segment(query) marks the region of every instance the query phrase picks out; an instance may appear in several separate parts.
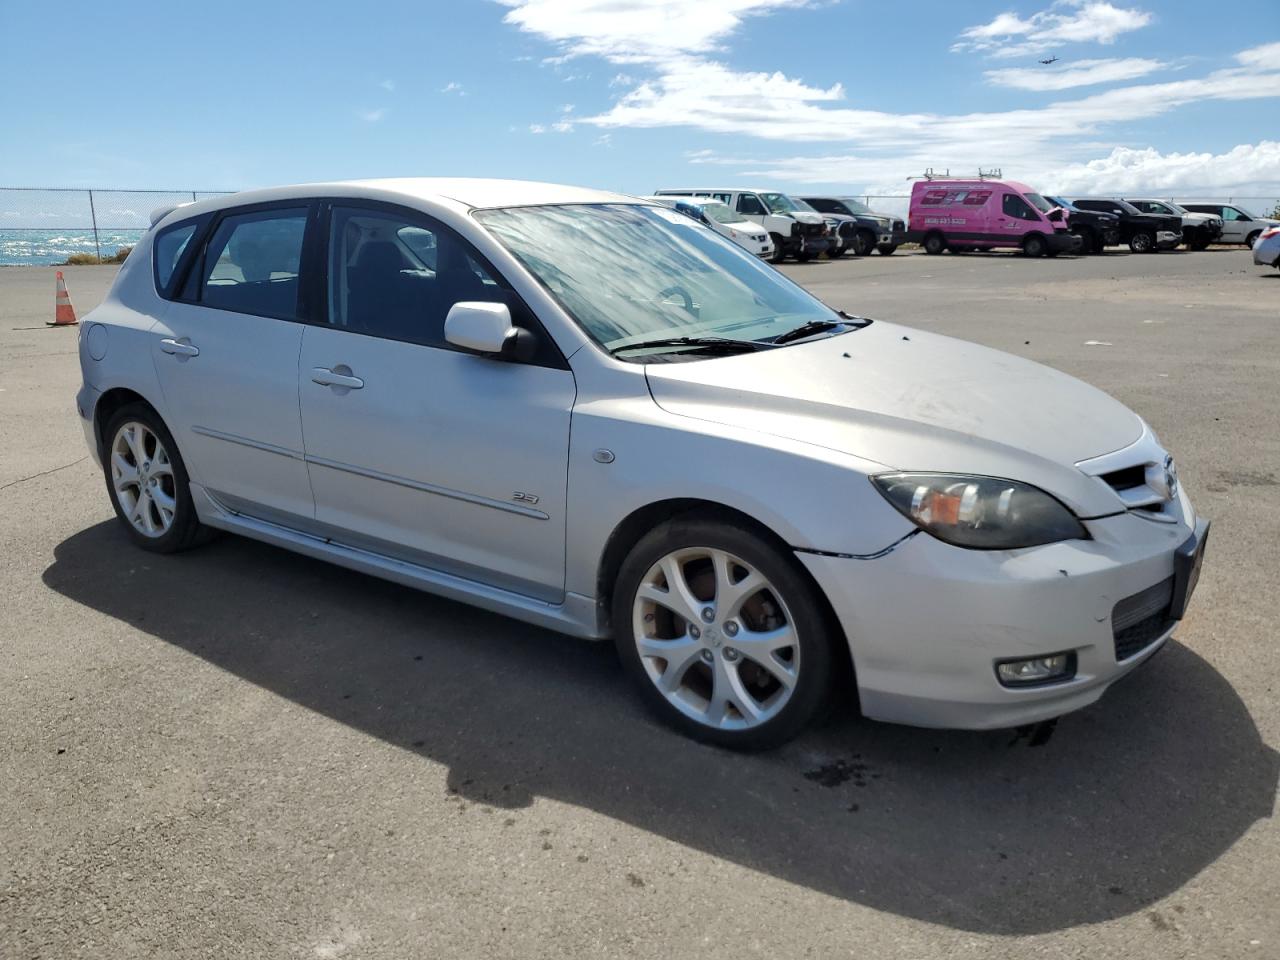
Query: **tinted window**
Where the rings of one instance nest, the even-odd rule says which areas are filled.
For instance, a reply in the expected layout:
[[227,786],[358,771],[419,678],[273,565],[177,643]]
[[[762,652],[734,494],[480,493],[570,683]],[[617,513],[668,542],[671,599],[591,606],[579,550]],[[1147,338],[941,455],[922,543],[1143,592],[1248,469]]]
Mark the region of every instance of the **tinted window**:
[[1018,195],[1008,193],[1003,195],[1003,212],[1008,216],[1030,221],[1035,221],[1040,218],[1032,207]]
[[298,279],[307,215],[307,208],[289,208],[227,216],[219,224],[206,248],[198,298],[206,306],[283,319],[297,319]]
[[838,204],[828,199],[827,198],[803,198],[809,205],[819,212],[828,213],[843,213]]
[[1251,218],[1235,208],[1231,207],[1222,207],[1222,213],[1223,219],[1232,221],[1241,220],[1250,220]]
[[743,194],[738,197],[737,210],[744,215],[765,215],[765,210],[759,199],[753,194]]
[[153,252],[155,267],[155,277],[157,288],[162,294],[167,291],[178,263],[197,228],[196,221],[168,227],[158,234],[154,243]]
[[509,291],[494,278],[469,245],[450,232],[400,214],[350,207],[333,207],[329,243],[329,323],[354,332],[437,347],[445,346],[444,325],[449,309],[459,301],[513,302]]

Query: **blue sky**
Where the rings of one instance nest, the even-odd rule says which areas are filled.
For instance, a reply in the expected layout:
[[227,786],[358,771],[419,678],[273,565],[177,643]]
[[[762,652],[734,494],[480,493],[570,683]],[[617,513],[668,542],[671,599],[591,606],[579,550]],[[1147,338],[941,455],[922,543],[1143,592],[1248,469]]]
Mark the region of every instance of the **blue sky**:
[[0,185],[242,188],[288,182],[391,175],[467,175],[536,178],[642,192],[663,186],[743,182],[895,193],[926,166],[957,171],[993,166],[1052,191],[1133,190],[1280,195],[1280,1],[1060,0],[883,3],[866,0],[458,0],[280,3],[227,0],[217,5],[137,2],[47,5],[0,0],[6,66],[0,97]]

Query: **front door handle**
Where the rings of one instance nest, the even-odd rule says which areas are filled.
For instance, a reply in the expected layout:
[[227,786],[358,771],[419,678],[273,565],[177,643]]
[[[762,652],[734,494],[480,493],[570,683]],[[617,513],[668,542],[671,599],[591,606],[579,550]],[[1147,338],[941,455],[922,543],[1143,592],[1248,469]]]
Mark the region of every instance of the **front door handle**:
[[180,341],[170,338],[165,338],[160,341],[160,349],[167,354],[173,355],[184,358],[197,357],[200,352],[197,347],[187,342]]
[[342,364],[332,369],[320,367],[313,368],[311,378],[313,382],[320,385],[350,389],[360,389],[364,387],[364,380],[351,374],[350,368]]

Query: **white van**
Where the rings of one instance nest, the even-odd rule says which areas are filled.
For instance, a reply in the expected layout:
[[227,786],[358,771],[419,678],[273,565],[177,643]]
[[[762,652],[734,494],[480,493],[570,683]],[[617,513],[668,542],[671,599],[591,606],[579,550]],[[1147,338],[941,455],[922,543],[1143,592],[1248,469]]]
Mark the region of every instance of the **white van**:
[[713,199],[725,204],[746,219],[759,224],[765,228],[775,249],[771,259],[776,264],[790,255],[803,262],[825,253],[836,241],[824,217],[816,212],[802,208],[786,194],[771,190],[724,188],[669,188],[654,191],[655,197],[680,196]]

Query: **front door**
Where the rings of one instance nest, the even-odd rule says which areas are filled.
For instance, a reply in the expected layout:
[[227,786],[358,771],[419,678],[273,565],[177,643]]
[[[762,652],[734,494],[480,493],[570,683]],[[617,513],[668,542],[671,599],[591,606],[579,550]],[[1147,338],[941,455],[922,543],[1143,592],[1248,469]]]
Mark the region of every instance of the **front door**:
[[1221,241],[1225,243],[1244,243],[1247,238],[1247,229],[1252,226],[1252,221],[1234,207],[1228,206],[1222,206],[1220,215],[1223,219],[1223,229],[1221,237]]
[[530,363],[505,362],[460,351],[444,342],[444,322],[450,306],[459,301],[506,302],[518,326],[537,327],[532,315],[494,270],[458,235],[421,214],[392,207],[334,204],[327,217],[327,324],[307,327],[302,341],[300,398],[308,468],[315,496],[317,521],[337,541],[550,602],[563,600],[567,463],[570,415],[575,395],[574,377],[547,336],[537,330],[543,353]]
[[197,254],[184,288],[152,330],[153,360],[164,395],[166,418],[192,479],[229,507],[254,516],[291,523],[312,518],[313,504],[303,453],[301,422],[298,407],[298,358],[304,325],[299,321],[299,274],[308,210],[306,204],[227,213],[216,225],[203,250]]

